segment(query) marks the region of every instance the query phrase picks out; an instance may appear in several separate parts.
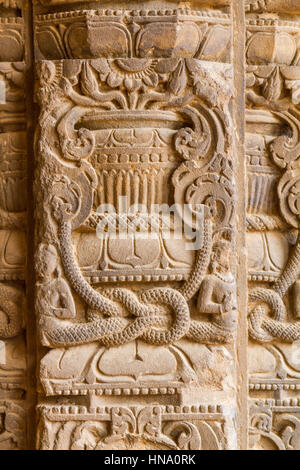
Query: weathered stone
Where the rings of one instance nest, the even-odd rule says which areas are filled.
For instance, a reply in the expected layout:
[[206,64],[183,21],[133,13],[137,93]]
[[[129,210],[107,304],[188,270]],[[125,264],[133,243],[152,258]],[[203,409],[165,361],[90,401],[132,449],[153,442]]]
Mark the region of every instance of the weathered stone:
[[[32,9],[17,0],[0,0],[0,449],[34,448],[46,450],[158,450],[217,450],[234,449],[299,450],[300,388],[299,342],[300,338],[300,243],[299,239],[300,139],[300,9],[298,0],[192,0],[111,1],[33,0]],[[37,370],[37,383],[31,379]]]

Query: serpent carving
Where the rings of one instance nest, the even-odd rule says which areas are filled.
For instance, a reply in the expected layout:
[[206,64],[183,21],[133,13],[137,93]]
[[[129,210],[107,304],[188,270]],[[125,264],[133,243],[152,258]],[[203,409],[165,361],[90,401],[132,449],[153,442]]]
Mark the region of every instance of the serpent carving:
[[[203,248],[198,251],[195,266],[189,278],[183,286],[180,291],[166,287],[147,290],[138,295],[126,289],[116,288],[97,291],[84,279],[74,257],[71,239],[71,222],[68,217],[62,215],[58,221],[58,236],[60,244],[60,255],[65,274],[75,292],[83,299],[90,308],[87,323],[79,323],[48,330],[46,336],[51,346],[75,345],[97,340],[107,346],[124,344],[139,337],[149,343],[159,345],[170,344],[185,336],[200,342],[225,342],[232,339],[232,330],[223,327],[216,323],[190,320],[188,301],[197,292],[205,274],[210,260],[212,241],[212,224],[210,219],[205,220]],[[175,315],[174,322],[165,329],[156,328],[166,326],[165,310],[163,306],[173,311]],[[129,320],[129,314],[134,320]]]
[[190,300],[193,296],[199,289],[201,283],[206,272],[210,261],[210,257],[212,248],[212,221],[207,217],[204,221],[204,235],[203,248],[197,251],[196,260],[193,270],[188,280],[184,284],[180,290],[179,290],[186,300]]
[[4,313],[6,317],[6,321],[0,321],[0,338],[11,338],[17,336],[22,330],[22,303],[23,299],[22,294],[18,289],[8,286],[1,284],[0,287],[0,310]]
[[[261,342],[268,342],[278,338],[286,342],[293,342],[300,339],[300,323],[286,323],[286,309],[282,299],[287,291],[296,281],[300,271],[300,237],[298,236],[297,242],[285,268],[281,276],[273,285],[272,289],[267,289],[257,288],[249,291],[249,305],[250,305],[248,322],[249,326],[249,333],[252,338]],[[274,318],[271,318],[266,316],[268,309],[271,309]],[[269,306],[257,304],[257,300]],[[256,302],[255,306],[250,304]]]
[[[104,291],[104,295],[92,288],[82,275],[74,257],[71,239],[71,226],[69,221],[62,221],[59,225],[59,235],[61,259],[67,277],[72,287],[85,301],[90,308],[100,312],[102,318],[97,318],[93,315],[90,322],[82,324],[77,324],[52,330],[47,335],[53,345],[79,344],[95,340],[101,341],[107,345],[118,345],[126,343],[139,337],[152,344],[169,344],[181,338],[188,331],[190,323],[189,314],[189,308],[183,296],[178,291],[168,288],[156,288],[145,291],[139,297],[126,289],[118,288]],[[166,331],[161,331],[151,327],[158,326],[164,321],[159,315],[161,309],[153,304],[158,302],[162,305],[166,305],[171,307],[175,314],[175,319],[171,327]],[[134,321],[129,323],[127,319],[121,318],[124,307],[130,315],[135,317]],[[103,314],[111,318],[103,319]]]

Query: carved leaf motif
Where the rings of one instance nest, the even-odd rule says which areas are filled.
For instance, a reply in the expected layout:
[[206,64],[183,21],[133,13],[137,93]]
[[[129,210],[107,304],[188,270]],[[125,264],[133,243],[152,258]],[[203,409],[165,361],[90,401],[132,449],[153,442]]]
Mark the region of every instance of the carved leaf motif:
[[175,147],[178,153],[186,160],[199,160],[205,156],[210,140],[210,136],[205,132],[199,132],[197,133],[190,128],[182,128],[177,134],[175,138]]
[[158,84],[158,75],[156,73],[152,73],[148,75],[145,75],[143,78],[144,83],[149,86],[154,87],[156,87]]
[[176,95],[180,95],[184,90],[187,84],[187,76],[186,71],[185,64],[183,60],[181,60],[172,74],[171,73],[169,84],[169,91],[174,94]]
[[177,422],[173,423],[169,423],[165,426],[164,430],[164,434],[170,437],[175,441],[178,448],[182,450],[201,450],[202,447],[201,442],[201,437],[198,428],[194,424],[186,422]]
[[147,407],[139,412],[137,423],[138,423],[138,430],[140,434],[144,434],[156,437],[160,433],[161,421],[160,414],[160,410],[158,406],[153,409],[151,407]]
[[81,85],[82,91],[88,96],[92,95],[96,92],[98,91],[98,86],[96,78],[93,73],[90,66],[86,63],[83,63],[83,68],[81,74],[82,78]]
[[98,59],[94,59],[90,61],[90,63],[95,70],[100,74],[107,75],[110,71],[110,70],[107,59],[100,58]]
[[184,423],[186,430],[183,431],[178,438],[178,445],[180,449],[193,450],[197,450],[201,448],[201,439],[198,430],[195,425],[194,425],[190,423]]
[[69,79],[72,80],[76,79],[80,72],[82,67],[82,62],[79,60],[69,60],[64,62],[63,67],[64,77]]
[[112,411],[112,434],[122,436],[126,435],[128,433],[134,433],[136,428],[136,419],[131,410],[126,408],[113,408]]
[[287,414],[282,414],[282,420],[287,423],[282,432],[281,437],[284,444],[287,450],[300,450],[300,419],[295,416]]
[[268,79],[265,82],[263,86],[263,96],[269,101],[275,101],[279,99],[282,92],[283,84],[283,82],[279,68],[280,67],[275,67],[272,73]]
[[78,426],[75,430],[73,434],[71,445],[71,450],[93,450],[97,448],[97,444],[105,437],[106,431],[105,427],[103,423],[91,422],[86,422],[88,423],[83,423]]

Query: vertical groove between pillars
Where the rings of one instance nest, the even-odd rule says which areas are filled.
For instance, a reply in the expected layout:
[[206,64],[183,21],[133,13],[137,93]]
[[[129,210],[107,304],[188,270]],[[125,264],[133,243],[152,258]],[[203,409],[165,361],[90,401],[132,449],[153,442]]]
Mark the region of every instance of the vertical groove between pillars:
[[34,265],[33,260],[34,248],[33,244],[34,236],[34,212],[33,189],[34,167],[34,129],[35,115],[33,98],[34,100],[34,64],[33,33],[32,0],[23,0],[24,33],[25,47],[25,62],[26,66],[25,81],[26,108],[27,126],[27,175],[28,185],[27,192],[28,196],[27,219],[27,252],[26,275],[26,294],[27,300],[26,331],[27,349],[26,347],[27,361],[27,403],[28,407],[27,424],[27,444],[29,449],[35,449],[36,431],[36,416],[35,411],[37,400],[36,367],[36,356],[37,352],[36,339],[36,325],[34,305]]
[[239,317],[237,337],[237,400],[237,422],[238,448],[245,451],[248,447],[248,395],[247,350],[248,337],[247,326],[247,264],[246,241],[246,213],[247,183],[245,151],[245,102],[244,100],[245,88],[245,13],[244,0],[233,0],[232,8],[233,10],[233,51],[234,85],[235,93],[233,109],[236,158],[235,171],[235,175],[237,195],[237,228],[236,245],[237,267],[237,286]]

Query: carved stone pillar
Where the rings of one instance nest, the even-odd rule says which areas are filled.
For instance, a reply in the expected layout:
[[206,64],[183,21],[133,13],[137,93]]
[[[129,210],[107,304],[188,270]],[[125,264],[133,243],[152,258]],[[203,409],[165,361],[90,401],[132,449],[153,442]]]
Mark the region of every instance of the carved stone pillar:
[[37,93],[40,109],[36,140],[36,217],[39,221],[36,232],[36,305],[41,343],[46,348],[41,359],[38,447],[42,449],[220,449],[237,448],[236,426],[235,336],[237,319],[234,242],[235,236],[235,157],[231,108],[233,81],[231,34],[232,28],[231,10],[221,2],[214,2],[219,9],[204,9],[199,1],[191,8],[170,4],[157,9],[148,1],[141,7],[122,2],[117,6],[86,10],[73,9],[71,4],[61,13],[57,2],[50,2],[55,8],[39,7],[35,21]]
[[23,21],[17,4],[6,3],[0,2],[0,168],[0,353],[0,450],[24,449],[26,445],[26,390],[27,386],[26,369],[25,328],[25,282],[26,232],[26,138],[24,82],[24,66]]
[[300,248],[299,229],[300,207],[300,8],[298,0],[84,0],[0,0],[0,449],[81,450],[155,450],[300,449],[300,367],[299,363],[300,317]]
[[247,226],[249,278],[249,332],[250,336],[249,353],[250,417],[249,439],[251,448],[299,450],[299,415],[300,411],[299,394],[300,387],[299,346],[300,331],[299,322],[299,174],[299,92],[300,88],[299,45],[300,24],[299,17],[294,13],[299,12],[299,2],[266,1],[264,2],[247,2],[247,39],[246,48],[247,70],[247,86],[246,95],[248,190]]

